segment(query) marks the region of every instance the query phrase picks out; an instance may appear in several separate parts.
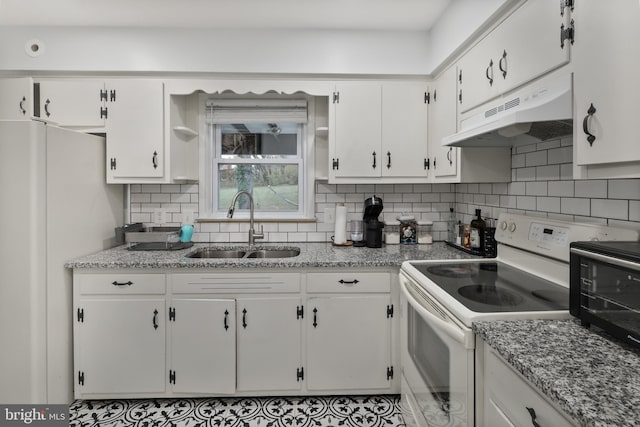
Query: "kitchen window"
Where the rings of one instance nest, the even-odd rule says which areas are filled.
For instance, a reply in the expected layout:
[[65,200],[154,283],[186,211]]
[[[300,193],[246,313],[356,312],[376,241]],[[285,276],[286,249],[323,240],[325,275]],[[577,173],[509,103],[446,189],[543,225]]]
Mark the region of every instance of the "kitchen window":
[[[307,99],[222,98],[206,100],[207,134],[203,190],[201,204],[201,218],[216,219],[225,218],[233,197],[239,191],[247,191],[253,195],[256,219],[301,219],[313,217],[313,173],[310,166],[307,129],[309,112]],[[235,218],[248,217],[249,199],[243,195],[238,200]]]

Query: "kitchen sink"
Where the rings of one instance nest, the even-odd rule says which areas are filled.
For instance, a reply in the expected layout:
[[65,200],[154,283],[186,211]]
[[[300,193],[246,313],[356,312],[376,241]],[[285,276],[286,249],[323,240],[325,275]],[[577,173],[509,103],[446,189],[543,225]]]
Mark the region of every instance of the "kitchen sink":
[[243,258],[286,258],[298,256],[300,253],[300,248],[275,249],[263,248],[250,249],[252,248],[242,249],[207,248],[202,248],[186,255],[187,258],[198,258],[200,259],[215,258],[238,259]]

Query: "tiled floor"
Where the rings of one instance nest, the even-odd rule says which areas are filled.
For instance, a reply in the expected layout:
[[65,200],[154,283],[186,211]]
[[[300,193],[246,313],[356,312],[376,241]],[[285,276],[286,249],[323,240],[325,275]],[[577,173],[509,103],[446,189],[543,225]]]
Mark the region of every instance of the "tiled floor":
[[70,426],[79,427],[127,427],[131,426],[150,427],[166,426],[171,427],[203,427],[207,426],[234,427],[381,427],[405,426],[400,409],[398,395],[377,395],[373,396],[286,397],[260,398],[224,398],[82,401],[75,401],[70,408]]

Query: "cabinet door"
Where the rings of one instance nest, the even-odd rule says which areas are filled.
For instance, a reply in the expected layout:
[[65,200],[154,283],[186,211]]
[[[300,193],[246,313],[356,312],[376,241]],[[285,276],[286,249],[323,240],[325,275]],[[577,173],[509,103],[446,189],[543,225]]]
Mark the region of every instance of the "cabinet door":
[[[381,167],[383,160],[383,155],[381,151],[381,128],[380,124],[382,112],[381,99],[381,87],[380,83],[358,82],[356,83],[341,83],[335,86],[337,97],[334,101],[333,106],[334,125],[335,131],[332,146],[330,150],[330,177],[381,177]],[[333,166],[334,161],[338,163]]]
[[230,394],[235,392],[236,348],[235,299],[173,299],[171,308],[173,313],[170,317],[171,345],[171,366],[170,379],[173,393],[219,393]]
[[462,113],[487,101],[499,95],[495,85],[495,71],[496,67],[495,60],[492,56],[499,48],[495,45],[496,43],[495,38],[490,35],[481,40],[468,52],[459,61],[459,84],[458,96],[459,112]]
[[163,112],[164,108],[163,91],[163,82],[155,80],[134,80],[124,79],[106,81],[106,88],[108,92],[115,91],[115,99],[111,101],[111,95],[107,107],[107,118],[105,124],[107,135],[107,181],[112,183],[133,182],[137,179],[162,177],[164,172],[164,161]]
[[358,296],[320,297],[309,298],[306,308],[307,338],[307,386],[309,390],[385,389],[389,388],[391,383],[387,376],[387,370],[391,364],[391,319],[387,318],[386,309],[390,302],[389,295],[362,295]]
[[72,81],[39,81],[40,94],[39,117],[45,120],[54,122],[60,126],[95,127],[104,127],[104,119],[101,114],[101,108],[105,107],[106,97],[101,99],[101,91],[104,95],[104,80],[74,80]]
[[0,120],[31,120],[33,116],[33,80],[30,78],[2,78],[0,81]]
[[570,42],[561,43],[560,38],[561,27],[564,21],[558,2],[553,0],[528,1],[507,18],[490,36],[496,42],[492,42],[495,84],[502,94],[532,80],[569,62]]
[[[582,2],[576,6],[573,15],[577,28],[600,28],[598,31],[576,31],[576,38],[573,46],[575,115],[574,120],[574,146],[577,153],[576,164],[583,165],[639,161],[640,155],[637,139],[638,108],[636,94],[640,93],[640,49],[630,48],[630,44],[640,39],[640,8],[637,1],[631,0],[617,1],[614,7],[606,2]],[[588,133],[594,137],[590,143]],[[595,111],[590,113],[591,105]]]
[[425,164],[428,155],[428,106],[426,97],[428,90],[426,83],[418,82],[416,83],[383,83],[382,88],[382,148],[381,165],[382,175],[388,177],[425,177],[429,174]]
[[81,320],[76,319],[75,341],[76,351],[75,379],[76,395],[107,394],[158,393],[165,392],[165,299],[118,299],[82,299],[76,308],[82,312]]
[[300,390],[302,382],[297,378],[297,371],[302,367],[301,358],[301,326],[302,318],[298,319],[297,310],[301,305],[300,297],[287,297],[285,298],[241,298],[237,300],[237,391],[282,390]]
[[430,167],[433,171],[433,175],[436,181],[441,177],[451,178],[457,175],[457,157],[459,148],[442,146],[442,138],[456,132],[456,124],[457,120],[456,115],[457,110],[456,99],[457,77],[456,67],[452,66],[442,74],[433,85],[433,89],[431,93],[431,101],[429,105],[429,147]]

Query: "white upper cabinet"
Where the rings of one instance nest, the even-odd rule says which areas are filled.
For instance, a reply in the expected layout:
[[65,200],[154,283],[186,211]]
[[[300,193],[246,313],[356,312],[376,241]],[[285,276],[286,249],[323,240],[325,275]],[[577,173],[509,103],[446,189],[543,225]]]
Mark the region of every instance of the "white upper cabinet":
[[106,81],[106,91],[114,91],[115,95],[113,99],[109,101],[105,125],[107,134],[107,183],[133,183],[156,182],[164,176],[165,155],[164,144],[164,108],[163,85],[162,81],[147,79],[117,79]]
[[[427,122],[427,104],[428,88],[425,82],[361,82],[338,82],[333,100],[330,128],[334,129],[329,141],[329,181],[338,183],[361,182],[381,182],[380,178],[384,178],[386,182],[397,182],[408,179],[425,183],[428,174],[427,161],[428,129]],[[372,181],[367,179],[376,178]]]
[[102,128],[105,123],[105,108],[109,98],[104,86],[104,81],[97,79],[81,79],[79,80],[40,80],[36,85],[39,95],[39,105],[35,107],[38,111],[36,115],[42,119],[56,124],[63,127],[89,127]]
[[[576,35],[573,47],[574,87],[574,145],[576,166],[585,166],[584,178],[603,178],[640,177],[640,148],[638,144],[637,122],[640,111],[636,97],[640,90],[640,50],[633,45],[640,39],[640,6],[636,0],[620,0],[613,5],[606,2],[581,2],[576,5],[572,15],[576,28]],[[601,169],[608,164],[615,164],[615,169]]]
[[431,175],[436,182],[443,178],[455,177],[458,173],[457,162],[458,153],[460,149],[456,147],[442,146],[442,138],[456,132],[457,118],[456,92],[457,86],[457,75],[455,64],[442,73],[431,85],[431,92],[429,108],[429,156],[428,165],[432,172]]
[[350,82],[336,84],[336,91],[333,98],[332,110],[334,139],[329,149],[330,163],[329,178],[345,178],[380,177],[380,170],[382,133],[380,123],[382,115],[382,108],[381,87],[379,83],[371,82]]
[[34,111],[33,100],[33,78],[2,78],[0,81],[0,120],[32,120]]
[[382,161],[381,173],[383,177],[427,177],[428,173],[427,163],[428,153],[428,88],[425,82],[385,82],[382,86]]
[[537,0],[526,2],[509,16],[460,59],[459,65],[462,76],[462,89],[460,101],[460,112],[464,112],[503,93],[513,89],[569,62],[569,50],[570,42],[561,42],[561,30],[566,20],[566,15],[562,15],[558,0]]

